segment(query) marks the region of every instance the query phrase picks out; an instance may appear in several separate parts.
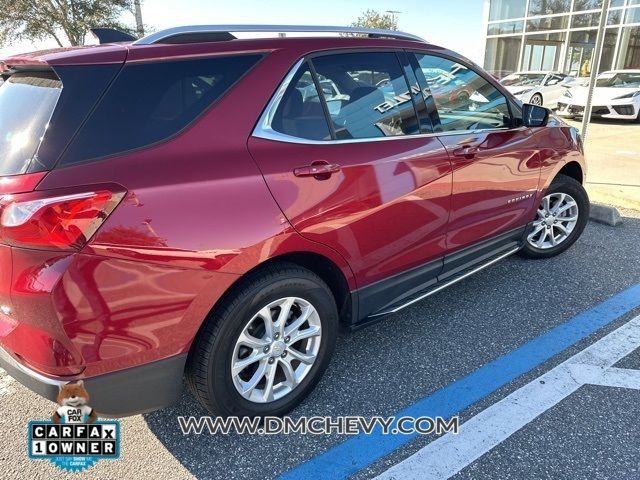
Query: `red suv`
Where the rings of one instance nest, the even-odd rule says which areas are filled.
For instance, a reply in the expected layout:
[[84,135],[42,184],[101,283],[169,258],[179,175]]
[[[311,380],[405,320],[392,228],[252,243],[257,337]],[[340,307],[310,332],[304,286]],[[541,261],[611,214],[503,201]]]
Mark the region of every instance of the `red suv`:
[[[83,378],[99,414],[117,416],[159,409],[178,399],[184,377],[197,400],[218,415],[281,415],[298,404],[319,380],[330,359],[340,323],[352,329],[383,318],[516,252],[528,257],[547,258],[566,250],[581,234],[588,219],[589,202],[583,186],[585,171],[582,144],[576,130],[550,116],[543,107],[521,104],[485,71],[461,56],[401,32],[308,27],[195,27],[165,30],[133,42],[39,52],[5,59],[0,103],[0,366],[24,384],[53,400],[60,384]],[[235,31],[332,30],[343,36],[237,39]]]

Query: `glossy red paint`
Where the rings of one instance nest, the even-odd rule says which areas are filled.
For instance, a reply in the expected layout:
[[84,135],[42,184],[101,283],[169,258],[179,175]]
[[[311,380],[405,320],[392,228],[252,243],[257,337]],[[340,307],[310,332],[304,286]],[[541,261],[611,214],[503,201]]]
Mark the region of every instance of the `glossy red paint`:
[[[261,169],[272,193],[293,227],[305,237],[331,247],[345,258],[354,271],[358,286],[364,286],[444,255],[446,251],[445,238],[452,186],[451,165],[446,151],[436,137],[383,140],[375,143],[375,149],[370,142],[327,145],[288,144],[256,138],[250,139],[249,148]],[[298,177],[293,174],[294,168],[302,166],[304,158],[308,164],[319,161],[339,165],[341,170],[325,180],[319,180],[313,177]]]
[[0,196],[6,195],[10,195],[33,191],[41,180],[46,176],[47,172],[36,172],[38,173],[0,177]]
[[[351,37],[242,40],[213,43],[145,46],[117,45],[42,52],[6,59],[7,65],[65,65],[159,61],[169,58],[193,58],[248,51],[266,53],[265,58],[193,124],[171,139],[143,149],[94,162],[8,180],[1,194],[35,190],[40,193],[114,183],[128,193],[81,252],[65,253],[0,246],[0,304],[11,312],[0,314],[0,344],[33,368],[48,375],[88,377],[120,370],[187,352],[196,334],[214,305],[246,274],[264,262],[300,252],[312,254],[333,264],[344,278],[350,292],[441,257],[476,241],[531,221],[539,195],[567,161],[585,164],[565,128],[522,129],[490,133],[391,139],[375,142],[322,145],[283,143],[250,137],[257,120],[285,75],[300,58],[312,52],[336,49],[416,49],[454,53],[437,47],[408,41]],[[340,165],[340,171],[323,180],[292,175],[295,168],[311,164],[314,160]],[[480,149],[472,160],[454,156],[454,151],[466,142]],[[509,200],[529,194],[533,196],[514,203]]]
[[449,152],[453,166],[453,177],[452,204],[447,233],[447,242],[449,251],[453,251],[520,226],[530,221],[540,175],[541,155],[535,135],[528,127],[503,131],[441,136],[441,140]]
[[81,46],[51,49],[16,55],[3,59],[4,64],[12,67],[29,66],[82,65],[89,65],[115,63],[123,63],[126,57],[128,49],[125,45],[111,44],[104,45],[86,46]]

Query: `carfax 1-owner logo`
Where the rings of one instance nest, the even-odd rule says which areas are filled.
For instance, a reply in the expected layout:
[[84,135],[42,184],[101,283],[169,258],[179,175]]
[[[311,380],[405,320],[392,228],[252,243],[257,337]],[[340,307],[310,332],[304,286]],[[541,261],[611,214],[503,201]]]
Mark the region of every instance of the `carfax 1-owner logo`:
[[104,459],[118,459],[120,455],[120,424],[116,421],[99,421],[97,413],[89,405],[90,397],[82,381],[61,385],[57,399],[58,405],[50,420],[30,421],[28,429],[28,451],[30,459],[47,459],[61,469],[74,472],[83,471],[92,466],[98,461]]

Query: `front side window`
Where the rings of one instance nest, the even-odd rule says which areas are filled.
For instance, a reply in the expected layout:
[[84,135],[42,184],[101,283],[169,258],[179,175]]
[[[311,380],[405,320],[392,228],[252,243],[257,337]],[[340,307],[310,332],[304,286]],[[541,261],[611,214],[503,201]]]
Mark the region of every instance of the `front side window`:
[[420,133],[419,125],[408,85],[397,57],[394,52],[366,52],[318,56],[312,60],[327,108],[331,125],[337,139],[356,139],[406,135]]
[[184,60],[126,64],[90,117],[63,159],[64,164],[81,162],[151,145],[169,138],[179,132],[193,121],[222,95],[260,59],[262,55],[244,55],[193,60]]
[[507,99],[492,85],[473,70],[452,60],[436,56],[416,53],[415,56],[435,102],[439,117],[441,131],[457,131],[502,128],[511,126],[509,109]]

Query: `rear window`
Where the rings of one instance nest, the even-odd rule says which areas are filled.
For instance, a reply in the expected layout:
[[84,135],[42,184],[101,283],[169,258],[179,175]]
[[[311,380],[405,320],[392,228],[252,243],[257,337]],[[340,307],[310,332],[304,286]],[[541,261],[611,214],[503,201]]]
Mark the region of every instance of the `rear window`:
[[132,63],[125,66],[96,108],[63,159],[63,164],[78,163],[148,146],[171,137],[190,124],[252,67],[263,56],[259,55],[243,55],[193,60],[168,61],[152,63]]
[[26,172],[33,157],[36,153],[49,123],[62,89],[62,82],[51,72],[15,73],[0,86],[0,176],[5,176],[19,174]]

